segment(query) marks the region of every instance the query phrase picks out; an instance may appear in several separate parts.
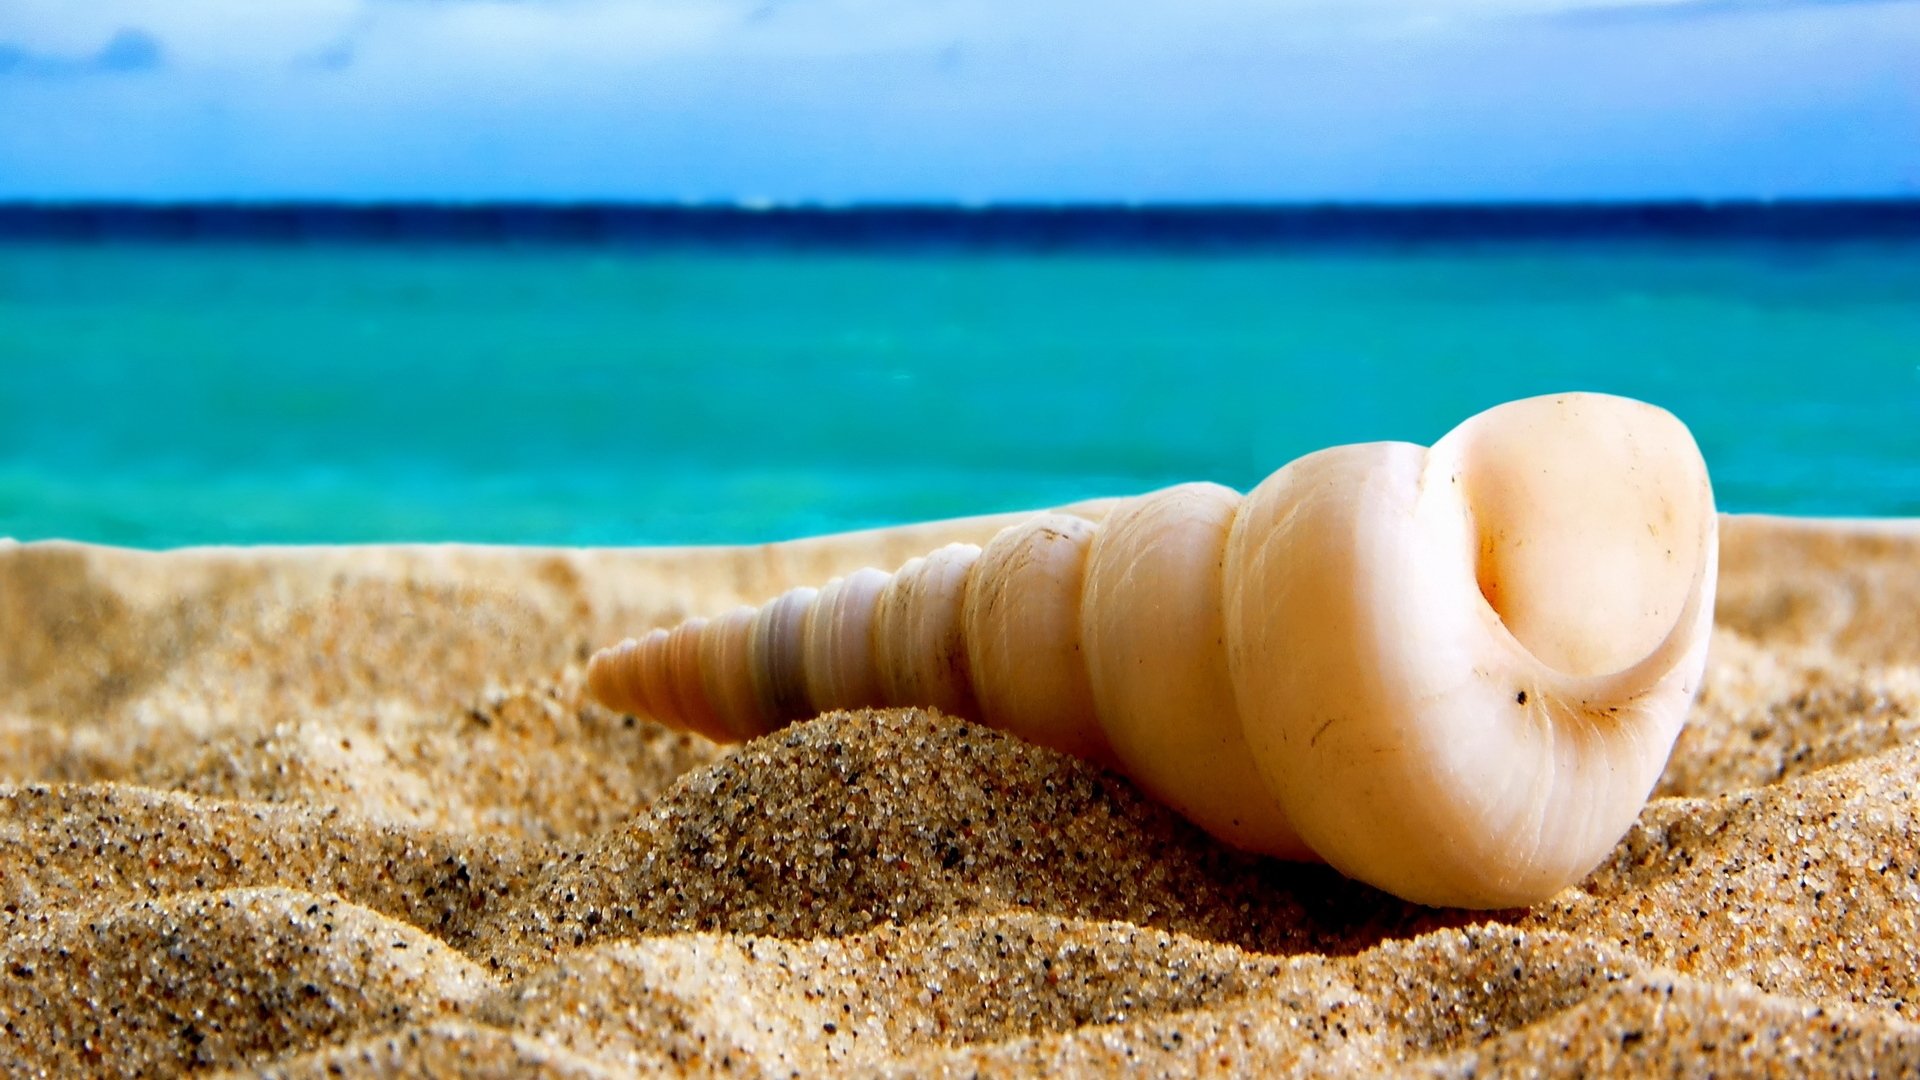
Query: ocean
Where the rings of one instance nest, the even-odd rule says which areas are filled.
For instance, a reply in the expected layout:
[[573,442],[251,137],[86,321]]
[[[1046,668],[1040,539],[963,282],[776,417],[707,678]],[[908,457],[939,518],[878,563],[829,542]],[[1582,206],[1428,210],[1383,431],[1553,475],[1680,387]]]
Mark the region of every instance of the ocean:
[[666,209],[617,213],[356,208],[0,208],[0,537],[78,539],[153,548],[195,544],[414,541],[581,544],[752,542],[907,521],[1039,506],[1205,478],[1245,489],[1294,456],[1332,444],[1388,438],[1428,442],[1471,413],[1509,398],[1575,388],[1629,394],[1674,410],[1697,434],[1724,510],[1849,516],[1920,515],[1920,210],[1898,203],[1866,215],[1772,208],[1464,212],[1344,209],[1143,211],[815,211],[812,216]]

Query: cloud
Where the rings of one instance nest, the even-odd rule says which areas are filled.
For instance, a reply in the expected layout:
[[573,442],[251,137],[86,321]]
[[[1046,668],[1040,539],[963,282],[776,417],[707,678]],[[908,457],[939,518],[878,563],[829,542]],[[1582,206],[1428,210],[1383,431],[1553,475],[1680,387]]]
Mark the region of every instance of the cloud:
[[164,65],[165,55],[160,41],[153,33],[138,27],[123,27],[114,33],[97,51],[77,56],[29,49],[12,43],[0,42],[0,75],[15,74],[46,76],[69,76],[93,74],[123,74],[156,70]]
[[[284,68],[298,57],[325,50],[373,10],[372,0],[166,0],[0,0],[0,37],[37,70],[54,69],[64,73],[97,72],[104,45],[131,27],[164,45],[159,66],[184,78],[222,74],[259,77]],[[116,50],[108,63],[140,64],[141,51],[136,48]]]
[[159,40],[152,34],[139,28],[124,28],[116,33],[91,60],[95,69],[108,72],[130,72],[156,69],[162,65],[164,56]]

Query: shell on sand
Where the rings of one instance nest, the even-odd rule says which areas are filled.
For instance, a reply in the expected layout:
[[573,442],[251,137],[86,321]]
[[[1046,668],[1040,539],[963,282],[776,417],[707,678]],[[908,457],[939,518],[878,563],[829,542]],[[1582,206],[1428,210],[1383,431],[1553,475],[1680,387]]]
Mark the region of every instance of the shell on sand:
[[512,1075],[608,1077],[655,1071],[1030,1074],[1132,1071],[1317,1076],[1366,1074],[1905,1075],[1920,1069],[1920,812],[1920,525],[1722,518],[1717,626],[1702,691],[1650,803],[1596,872],[1542,906],[1466,916],[1407,904],[1320,867],[1237,857],[1110,773],[981,727],[910,709],[833,714],[730,751],[587,701],[581,667],[592,645],[632,626],[666,625],[958,542],[985,543],[1008,519],[728,550],[570,551],[458,548],[262,549],[146,553],[62,544],[0,545],[0,1062],[21,1073],[170,1076],[221,1070],[295,1076]]
[[1244,497],[1216,484],[1186,484],[1114,504],[1098,523],[1070,514],[1041,514],[1006,527],[981,546],[949,543],[887,574],[871,568],[601,650],[588,665],[589,688],[602,703],[723,740],[745,739],[833,708],[922,705],[1114,767],[1210,833],[1240,848],[1290,859],[1317,859],[1404,898],[1436,905],[1495,908],[1538,903],[1585,876],[1619,840],[1653,788],[1701,680],[1717,578],[1717,520],[1704,462],[1686,426],[1658,407],[1609,395],[1569,393],[1507,403],[1466,420],[1430,448],[1382,442],[1322,450],[1286,465]]

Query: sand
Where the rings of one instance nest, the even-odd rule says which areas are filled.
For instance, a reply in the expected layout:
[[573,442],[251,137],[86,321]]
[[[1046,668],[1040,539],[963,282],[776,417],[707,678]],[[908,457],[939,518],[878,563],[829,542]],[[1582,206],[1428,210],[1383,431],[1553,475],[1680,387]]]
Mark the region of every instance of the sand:
[[592,648],[636,631],[994,530],[996,518],[757,549],[564,551],[437,547],[194,550],[156,554],[65,544],[0,544],[0,1075],[545,1076],[1226,1072],[1312,1077],[1384,1070],[1410,1076],[1895,1073],[1920,1071],[1920,737],[1920,524],[1726,518],[1717,627],[1706,687],[1653,801],[1611,858],[1583,884],[1530,911],[1464,912],[1413,907],[1319,867],[1262,862],[1220,847],[1109,772],[917,709],[834,714],[732,750],[604,710],[583,698],[582,663]]

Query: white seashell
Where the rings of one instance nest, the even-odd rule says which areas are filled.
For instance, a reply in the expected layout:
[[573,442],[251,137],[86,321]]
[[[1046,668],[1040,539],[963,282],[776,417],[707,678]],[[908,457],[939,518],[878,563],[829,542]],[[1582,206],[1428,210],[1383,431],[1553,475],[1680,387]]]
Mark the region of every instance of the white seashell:
[[1226,843],[1286,858],[1324,860],[1344,873],[1419,903],[1485,908],[1536,903],[1586,876],[1628,829],[1662,770],[1703,671],[1717,571],[1717,521],[1705,465],[1686,427],[1664,410],[1619,397],[1574,393],[1516,401],[1470,418],[1431,447],[1383,442],[1328,449],[1289,463],[1244,497],[1214,484],[1187,484],[1119,502],[1102,522],[1044,513],[1003,530],[984,546],[951,544],[886,575],[874,569],[604,650],[589,662],[589,688],[604,703],[724,740],[749,738],[828,708],[928,705],[1111,765]]

